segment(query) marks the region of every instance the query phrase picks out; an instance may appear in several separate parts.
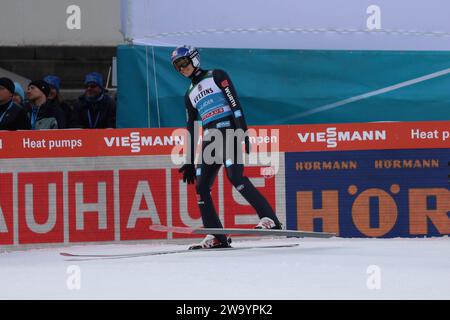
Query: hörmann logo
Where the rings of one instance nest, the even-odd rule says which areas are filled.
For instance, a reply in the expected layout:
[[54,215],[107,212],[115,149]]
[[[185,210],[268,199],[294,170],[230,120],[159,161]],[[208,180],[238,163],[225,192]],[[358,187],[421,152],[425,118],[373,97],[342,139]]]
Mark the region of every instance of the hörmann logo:
[[180,136],[141,136],[139,132],[131,132],[129,136],[104,137],[105,144],[109,147],[130,147],[132,153],[136,153],[141,151],[141,147],[152,146],[167,146],[184,145],[184,137]]
[[315,132],[297,133],[298,137],[302,143],[311,142],[327,142],[327,148],[336,148],[338,143],[342,141],[376,141],[380,140],[385,141],[386,139],[386,130],[370,130],[356,131],[358,130],[350,131],[337,131],[337,128],[331,127],[332,128],[327,128],[325,132]]

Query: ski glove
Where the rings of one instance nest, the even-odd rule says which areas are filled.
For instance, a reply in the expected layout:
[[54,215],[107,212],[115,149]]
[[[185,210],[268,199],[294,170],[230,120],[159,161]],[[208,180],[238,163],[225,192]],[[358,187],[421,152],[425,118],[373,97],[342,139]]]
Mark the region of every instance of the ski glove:
[[183,182],[187,182],[189,184],[194,183],[196,178],[196,174],[195,165],[193,164],[186,164],[182,166],[178,171],[183,174]]

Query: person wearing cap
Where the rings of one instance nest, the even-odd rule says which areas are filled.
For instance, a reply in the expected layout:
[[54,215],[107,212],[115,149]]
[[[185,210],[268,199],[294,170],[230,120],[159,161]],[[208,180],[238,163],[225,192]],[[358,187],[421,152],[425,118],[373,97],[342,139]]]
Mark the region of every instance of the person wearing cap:
[[26,106],[28,114],[30,125],[32,130],[47,129],[58,129],[58,123],[56,114],[55,109],[50,106],[47,101],[47,98],[50,92],[50,87],[46,81],[40,80],[36,80],[31,82],[28,86],[26,93],[29,101],[28,105]]
[[109,128],[116,128],[116,105],[114,99],[107,95],[103,83],[103,79],[102,75],[96,72],[92,72],[85,76],[85,93],[74,103],[69,126],[72,128],[86,128],[90,129]]
[[14,83],[11,79],[4,77],[0,78],[0,130],[26,130],[31,128],[28,121],[27,114],[24,108],[14,102],[13,98],[15,91],[15,87]]
[[13,97],[13,101],[17,104],[23,107],[25,103],[25,95],[24,91],[22,87],[18,82],[14,82],[15,88],[14,94]]
[[50,92],[47,98],[47,102],[51,108],[55,109],[56,114],[58,122],[58,128],[62,129],[67,128],[70,120],[71,107],[64,101],[60,93],[61,84],[61,80],[58,76],[54,75],[47,75],[42,79],[49,84],[50,88]]

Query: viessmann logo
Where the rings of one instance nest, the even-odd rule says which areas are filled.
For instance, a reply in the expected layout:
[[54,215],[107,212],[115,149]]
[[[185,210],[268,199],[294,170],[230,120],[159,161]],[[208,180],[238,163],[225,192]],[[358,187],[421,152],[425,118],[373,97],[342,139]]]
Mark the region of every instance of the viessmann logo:
[[140,132],[131,132],[129,136],[104,137],[104,141],[107,147],[130,147],[132,153],[136,153],[141,151],[141,147],[156,146],[167,146],[184,145],[184,137],[180,136],[170,136],[166,135],[162,136],[141,136]]
[[322,132],[313,132],[297,133],[299,140],[303,143],[311,142],[316,143],[327,142],[327,148],[337,148],[338,142],[349,141],[385,141],[387,135],[385,130],[366,130],[360,131],[356,130],[350,131],[337,131],[337,128],[331,127]]

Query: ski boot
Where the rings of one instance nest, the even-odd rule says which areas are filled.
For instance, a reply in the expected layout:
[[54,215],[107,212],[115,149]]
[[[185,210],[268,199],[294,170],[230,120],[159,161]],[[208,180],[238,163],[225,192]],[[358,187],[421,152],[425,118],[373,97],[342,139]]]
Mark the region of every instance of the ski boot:
[[231,248],[231,238],[227,237],[227,243],[225,244],[223,243],[218,239],[214,236],[209,234],[198,244],[194,244],[192,245],[188,248],[189,250],[204,249],[226,248]]
[[256,229],[282,229],[282,227],[281,223],[275,223],[272,219],[267,217],[263,217],[255,228]]

